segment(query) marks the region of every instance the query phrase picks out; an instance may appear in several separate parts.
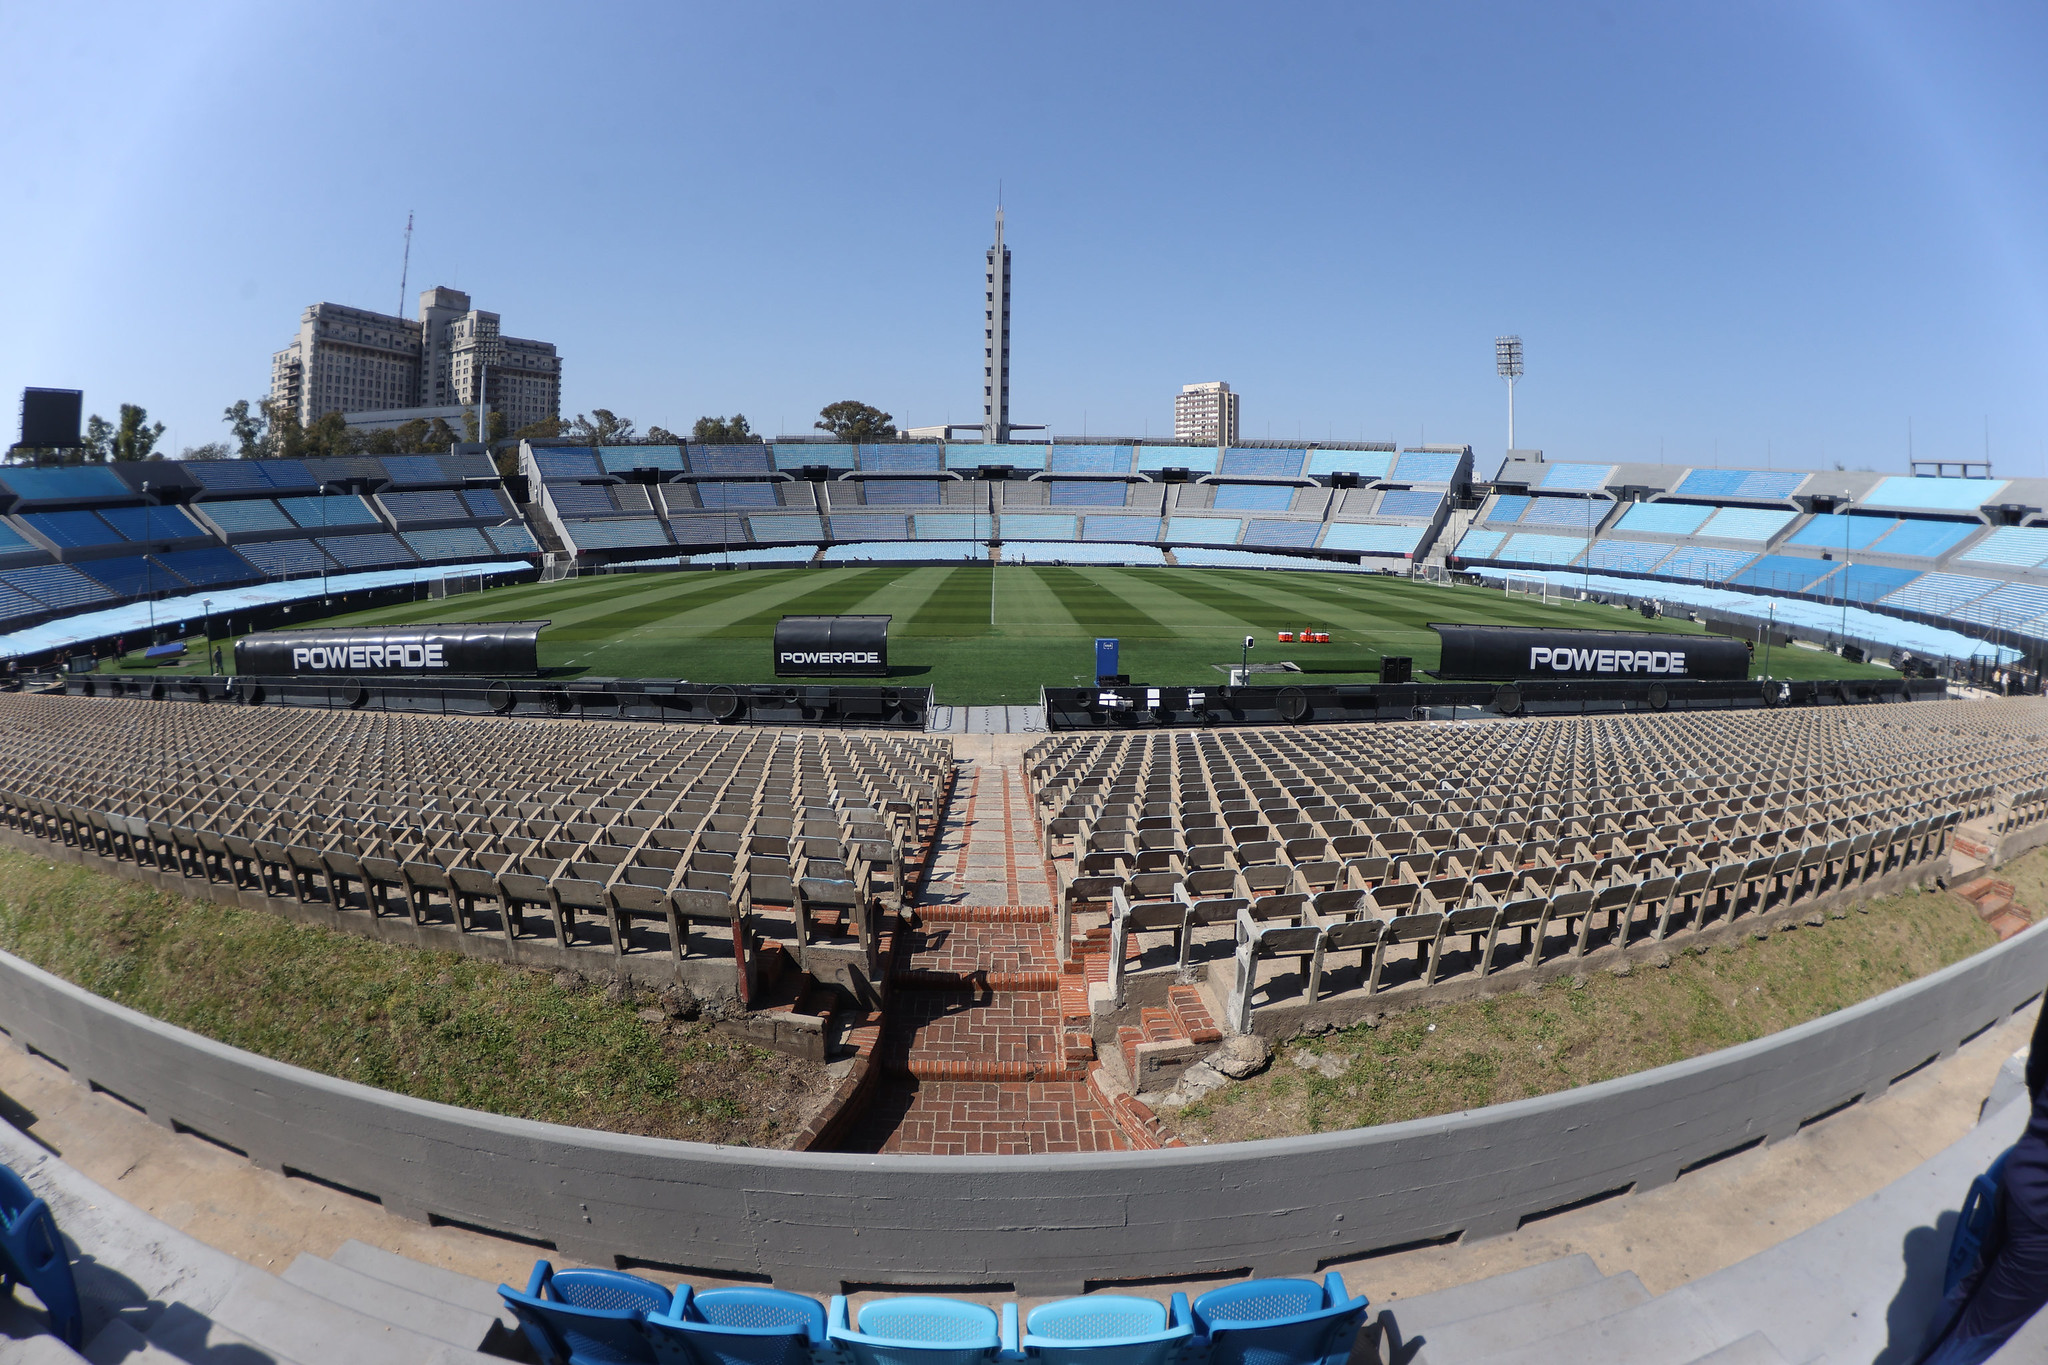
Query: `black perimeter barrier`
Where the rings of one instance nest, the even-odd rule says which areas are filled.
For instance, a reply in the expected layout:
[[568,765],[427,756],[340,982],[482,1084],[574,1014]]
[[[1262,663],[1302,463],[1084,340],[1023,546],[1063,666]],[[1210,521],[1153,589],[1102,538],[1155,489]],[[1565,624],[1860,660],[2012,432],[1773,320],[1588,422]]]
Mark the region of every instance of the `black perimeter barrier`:
[[700,684],[654,679],[589,678],[566,680],[368,676],[260,675],[129,678],[87,674],[70,676],[50,690],[61,694],[248,705],[481,716],[574,717],[654,722],[824,726],[922,731],[931,707],[930,687],[757,684]]
[[1518,681],[1504,684],[1304,685],[1205,688],[1128,686],[1044,689],[1044,708],[1049,731],[1428,720],[1512,716],[1535,716],[1878,703],[1941,699],[1947,694],[1945,681],[1898,678],[1838,680]]

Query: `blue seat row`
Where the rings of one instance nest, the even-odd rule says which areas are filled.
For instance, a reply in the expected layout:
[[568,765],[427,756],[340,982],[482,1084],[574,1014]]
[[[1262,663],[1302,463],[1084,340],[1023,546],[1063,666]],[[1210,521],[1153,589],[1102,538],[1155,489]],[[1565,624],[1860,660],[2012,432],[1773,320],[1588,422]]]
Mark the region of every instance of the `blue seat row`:
[[874,1300],[854,1312],[844,1296],[833,1296],[829,1307],[808,1296],[762,1287],[669,1290],[645,1278],[619,1271],[555,1269],[540,1260],[523,1292],[501,1284],[498,1291],[518,1320],[542,1365],[987,1365],[1026,1360],[1048,1365],[1344,1365],[1369,1303],[1348,1293],[1340,1277],[1252,1280],[1213,1290],[1192,1301],[1177,1292],[1168,1304],[1135,1296],[1095,1295],[1042,1304],[1025,1315],[1021,1334],[1016,1304],[995,1308],[937,1296],[902,1296]]

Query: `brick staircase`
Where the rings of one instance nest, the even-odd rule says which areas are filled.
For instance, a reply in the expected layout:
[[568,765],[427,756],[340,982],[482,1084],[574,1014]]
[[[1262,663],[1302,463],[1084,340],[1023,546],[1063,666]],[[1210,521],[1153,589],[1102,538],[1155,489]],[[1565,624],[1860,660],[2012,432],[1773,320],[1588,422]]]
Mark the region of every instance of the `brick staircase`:
[[1984,874],[1954,888],[1955,894],[1972,905],[1980,917],[1995,929],[2001,942],[2029,928],[2033,921],[2031,912],[2017,904],[2014,883]]

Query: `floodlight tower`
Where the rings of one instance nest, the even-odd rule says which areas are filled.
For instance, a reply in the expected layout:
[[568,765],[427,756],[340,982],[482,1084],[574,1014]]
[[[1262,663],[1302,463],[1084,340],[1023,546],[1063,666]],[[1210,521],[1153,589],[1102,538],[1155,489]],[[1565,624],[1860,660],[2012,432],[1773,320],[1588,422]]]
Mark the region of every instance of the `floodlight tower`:
[[1516,449],[1514,430],[1514,386],[1523,373],[1523,343],[1519,335],[1498,336],[1495,341],[1497,373],[1506,381],[1508,388],[1508,449]]

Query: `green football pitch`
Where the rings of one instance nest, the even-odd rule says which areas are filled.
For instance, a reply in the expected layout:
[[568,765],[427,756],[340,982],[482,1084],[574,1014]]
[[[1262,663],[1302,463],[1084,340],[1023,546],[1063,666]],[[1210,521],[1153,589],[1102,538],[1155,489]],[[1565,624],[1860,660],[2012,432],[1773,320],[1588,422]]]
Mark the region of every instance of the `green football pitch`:
[[[889,614],[891,678],[934,687],[937,701],[954,704],[1032,703],[1041,687],[1093,682],[1095,637],[1118,637],[1122,672],[1145,685],[1220,684],[1247,634],[1257,637],[1253,663],[1296,663],[1302,682],[1375,682],[1381,654],[1411,656],[1418,674],[1437,665],[1438,645],[1429,622],[1700,632],[1699,626],[1592,603],[1542,604],[1495,589],[1433,585],[1385,575],[1226,569],[1026,566],[875,566],[601,575],[504,588],[335,616],[320,623],[336,627],[547,618],[540,640],[541,665],[554,674],[668,678],[727,683],[774,681],[770,643],[778,617],[791,614]],[[1890,672],[1808,649],[1773,650],[1770,670],[1779,677],[1884,676]],[[1278,631],[1328,631],[1328,644],[1279,644]],[[1263,673],[1255,681],[1277,685],[1287,678]]]

